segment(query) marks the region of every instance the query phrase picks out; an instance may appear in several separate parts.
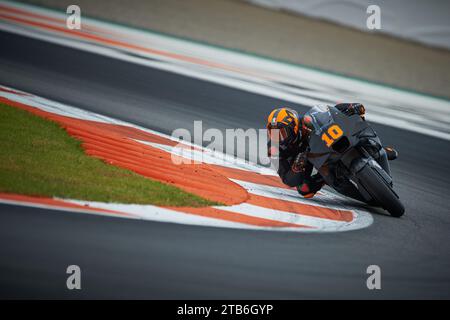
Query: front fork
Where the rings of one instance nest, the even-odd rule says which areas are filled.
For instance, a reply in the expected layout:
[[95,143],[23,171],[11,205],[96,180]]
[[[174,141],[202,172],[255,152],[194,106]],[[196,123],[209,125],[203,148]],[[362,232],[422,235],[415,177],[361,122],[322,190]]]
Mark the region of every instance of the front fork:
[[378,157],[374,157],[372,156],[380,165],[386,173],[390,176],[391,176],[390,166],[389,163],[388,159],[387,154],[384,148],[382,148],[377,152],[379,155]]
[[378,137],[363,137],[360,143],[359,150],[367,156],[369,155],[378,162],[378,163],[389,176],[391,175],[390,167],[388,159],[387,154],[380,141]]

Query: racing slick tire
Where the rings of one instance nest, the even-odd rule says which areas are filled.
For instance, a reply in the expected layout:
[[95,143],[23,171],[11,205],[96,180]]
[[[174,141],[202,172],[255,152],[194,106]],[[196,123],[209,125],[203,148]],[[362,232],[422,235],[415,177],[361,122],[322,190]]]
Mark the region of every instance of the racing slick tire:
[[367,165],[359,172],[358,177],[360,181],[363,185],[366,190],[374,199],[377,203],[390,213],[391,216],[396,217],[401,217],[404,213],[405,209],[403,205],[400,201],[398,197],[392,189],[380,175],[376,170],[369,165]]

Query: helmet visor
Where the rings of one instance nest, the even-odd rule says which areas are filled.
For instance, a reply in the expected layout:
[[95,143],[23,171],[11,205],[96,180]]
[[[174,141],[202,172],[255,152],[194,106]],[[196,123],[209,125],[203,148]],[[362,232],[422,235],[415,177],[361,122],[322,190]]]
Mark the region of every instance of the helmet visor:
[[273,142],[278,142],[281,144],[286,143],[288,142],[291,135],[290,129],[289,131],[287,127],[277,128],[270,128],[269,126],[268,131],[268,138]]

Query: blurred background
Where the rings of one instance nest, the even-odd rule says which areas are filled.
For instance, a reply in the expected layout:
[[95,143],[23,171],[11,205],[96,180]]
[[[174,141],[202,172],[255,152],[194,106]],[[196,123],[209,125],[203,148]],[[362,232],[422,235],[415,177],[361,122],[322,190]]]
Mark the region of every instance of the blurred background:
[[[422,1],[340,0],[305,1],[293,0],[190,0],[186,1],[172,0],[79,0],[75,2],[70,0],[27,0],[23,2],[65,10],[70,3],[79,5],[83,15],[104,19],[136,27],[146,28],[165,33],[225,47],[244,51],[360,78],[443,97],[450,97],[450,2],[443,0]],[[378,5],[380,9],[381,30],[368,30],[366,22],[371,13],[367,13],[368,5]]]

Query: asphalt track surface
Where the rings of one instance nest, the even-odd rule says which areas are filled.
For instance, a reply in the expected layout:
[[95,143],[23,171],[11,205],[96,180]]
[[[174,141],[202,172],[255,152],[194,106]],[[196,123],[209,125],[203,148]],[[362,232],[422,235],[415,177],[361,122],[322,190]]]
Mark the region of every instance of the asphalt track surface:
[[[398,219],[373,211],[374,223],[369,228],[344,233],[310,234],[226,229],[121,219],[0,204],[0,298],[137,298],[224,299],[383,298],[450,298],[450,213],[448,202],[450,167],[449,142],[373,123],[383,142],[397,146],[401,157],[391,164],[396,188],[406,208],[405,216]],[[178,75],[7,33],[0,32],[0,83],[54,100],[134,123],[169,134],[176,128],[193,128],[193,120],[203,120],[204,128],[263,128],[266,115],[275,106],[288,104],[282,101]],[[76,264],[82,268],[82,291],[66,290],[66,266]],[[371,264],[380,265],[382,273],[382,290],[368,290],[366,286],[366,268]],[[300,111],[308,110],[305,106],[290,104]]]

